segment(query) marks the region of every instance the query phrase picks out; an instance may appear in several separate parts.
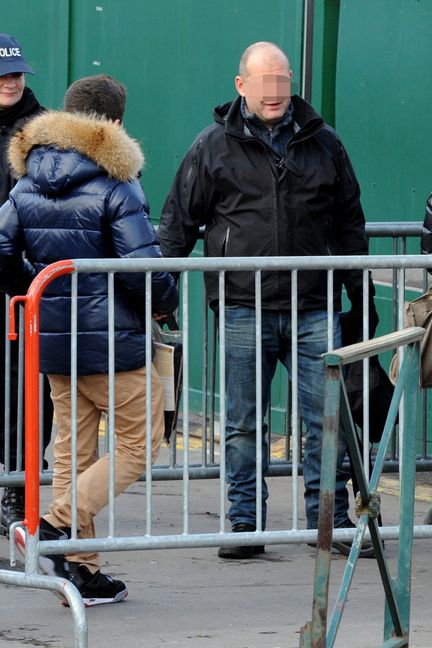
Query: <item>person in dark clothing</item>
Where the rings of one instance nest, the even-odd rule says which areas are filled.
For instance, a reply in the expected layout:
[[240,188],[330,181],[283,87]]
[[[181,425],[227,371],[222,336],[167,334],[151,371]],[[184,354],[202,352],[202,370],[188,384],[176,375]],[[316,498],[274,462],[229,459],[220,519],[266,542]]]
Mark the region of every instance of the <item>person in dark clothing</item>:
[[[364,255],[368,250],[359,186],[345,148],[336,133],[306,101],[290,92],[292,73],[288,59],[282,50],[273,43],[261,42],[250,46],[243,54],[235,83],[239,96],[233,102],[217,107],[214,112],[215,123],[199,134],[181,163],[163,208],[158,234],[163,255],[169,257],[186,256],[193,250],[201,226],[205,225],[204,250],[208,257],[227,257]],[[226,300],[226,465],[232,532],[256,531],[255,277],[252,272],[227,272],[225,280]],[[307,527],[317,529],[319,499],[324,391],[324,365],[320,355],[328,350],[327,275],[326,271],[306,271],[298,274],[298,393],[302,417],[307,429],[303,465]],[[262,345],[263,419],[268,407],[271,382],[279,359],[291,374],[291,273],[264,271],[262,275]],[[334,274],[333,347],[341,346],[340,318],[342,286],[344,282],[352,305],[350,317],[362,320],[362,272],[351,272]],[[336,527],[353,527],[348,515],[347,473],[341,468],[347,449],[345,439],[340,434],[334,522]],[[262,546],[219,548],[220,558],[250,558],[264,551]],[[218,273],[206,273],[205,280],[209,305],[217,309],[218,293]],[[263,473],[266,473],[268,452],[267,427],[263,422]],[[263,529],[266,523],[267,484],[263,478]],[[372,297],[370,308],[375,327],[377,318]],[[346,554],[349,548],[338,543],[337,549]]]
[[[7,158],[7,148],[12,134],[26,121],[39,114],[44,110],[29,87],[25,86],[25,73],[33,74],[33,71],[23,58],[21,46],[12,35],[1,33],[0,38],[0,206],[6,201],[15,181],[11,174]],[[10,398],[9,431],[6,430],[5,411],[5,376],[6,312],[6,295],[0,291],[0,463],[5,464],[9,472],[24,468],[24,453],[22,452],[22,462],[20,466],[17,462],[18,432],[17,426],[18,406],[18,345],[14,344],[10,346]],[[0,533],[7,536],[11,523],[24,519],[24,487],[9,486],[4,489],[1,501],[0,518]],[[53,409],[48,380],[44,378],[43,406],[44,410],[42,447],[44,452],[50,441],[52,426]],[[7,456],[5,450],[6,435],[9,441],[9,452]],[[44,459],[44,468],[49,466]]]
[[421,254],[432,254],[432,193],[428,198],[426,203],[426,207],[423,224],[423,229],[421,239]]
[[[148,216],[149,208],[138,178],[144,160],[139,144],[128,135],[121,125],[126,99],[125,87],[105,74],[78,80],[66,92],[63,112],[49,111],[35,118],[14,135],[9,146],[9,159],[14,172],[20,179],[10,194],[10,200],[0,210],[0,287],[13,294],[17,281],[24,285],[48,265],[58,260],[72,258],[152,258],[161,256],[155,233]],[[157,457],[164,434],[163,385],[153,365],[149,377],[146,370],[145,280],[142,273],[117,273],[114,280],[115,406],[116,442],[114,452],[116,495],[123,491],[143,473],[146,463],[146,383],[150,379],[152,396],[151,447],[152,462]],[[109,454],[98,457],[98,431],[101,414],[109,409],[108,307],[110,302],[107,273],[80,274],[77,304],[77,521],[79,538],[95,537],[94,516],[109,502]],[[40,370],[49,376],[56,417],[57,433],[54,450],[53,500],[48,511],[40,520],[40,539],[53,541],[71,536],[71,277],[59,277],[49,284],[42,297],[40,317]],[[97,553],[70,555],[49,555],[40,558],[40,567],[45,573],[69,579],[79,590],[86,606],[122,601],[128,594],[125,583],[100,573]],[[154,317],[169,315],[178,305],[178,296],[173,278],[167,272],[153,272],[152,277],[152,304]],[[22,552],[25,548],[25,532],[18,526],[14,542]],[[16,280],[12,287],[9,281],[13,269]],[[21,258],[24,250],[27,262]]]
[[[432,194],[430,194],[428,198],[426,203],[426,207],[423,224],[423,229],[421,237],[421,243],[420,248],[422,254],[432,254]],[[424,524],[432,524],[432,506],[427,512],[424,520]]]

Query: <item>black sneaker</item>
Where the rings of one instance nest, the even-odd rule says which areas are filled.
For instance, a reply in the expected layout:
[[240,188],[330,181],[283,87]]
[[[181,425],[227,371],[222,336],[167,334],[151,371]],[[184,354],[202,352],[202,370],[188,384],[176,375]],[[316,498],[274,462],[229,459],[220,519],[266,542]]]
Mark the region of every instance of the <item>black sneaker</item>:
[[[70,579],[69,563],[63,554],[54,554],[50,555],[39,555],[39,566],[41,571],[47,575]],[[70,528],[58,529],[50,524],[44,518],[40,518],[39,539],[42,541],[65,540],[70,538]],[[26,536],[24,527],[16,527],[14,537],[15,544],[21,555],[25,558],[25,544]]]
[[[69,563],[70,573],[70,580],[77,588],[82,596],[85,607],[111,603],[116,603],[125,599],[128,595],[128,591],[126,585],[122,581],[113,579],[111,576],[103,574],[99,571],[93,574],[90,571],[85,565],[80,565],[77,563]],[[68,606],[67,601],[63,600],[62,605]]]
[[24,507],[25,491],[24,487],[6,487],[4,490],[1,502],[0,527],[0,534],[9,537],[9,528],[12,523],[23,521],[25,516]]
[[[351,550],[352,542],[351,540],[343,541],[337,541],[333,540],[332,547],[341,553],[342,555],[349,556]],[[372,558],[376,557],[375,552],[373,545],[369,542],[363,542],[360,551],[359,558]],[[335,529],[346,528],[357,528],[355,524],[349,519],[347,521],[334,527]]]
[[[256,555],[259,555],[265,553],[265,549],[264,545],[254,546],[244,546],[222,547],[218,549],[218,557],[226,559],[235,559],[239,560],[244,559],[249,559]],[[255,527],[246,523],[237,523],[232,528],[232,533],[243,532],[255,532]]]

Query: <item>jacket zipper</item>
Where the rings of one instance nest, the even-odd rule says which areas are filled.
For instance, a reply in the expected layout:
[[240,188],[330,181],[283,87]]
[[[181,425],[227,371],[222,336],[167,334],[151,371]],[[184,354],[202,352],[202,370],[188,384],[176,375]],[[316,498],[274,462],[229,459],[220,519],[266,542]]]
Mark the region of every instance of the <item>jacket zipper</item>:
[[[263,148],[267,158],[269,172],[272,190],[273,210],[273,230],[274,234],[273,238],[274,244],[274,256],[278,256],[279,247],[278,228],[278,184],[287,173],[287,169],[285,168],[281,176],[278,177],[278,171],[272,160],[271,153],[268,146],[263,141],[256,137],[251,137],[246,139],[249,141],[256,141]],[[279,293],[279,273],[276,271],[276,276],[275,289],[273,295],[275,299]]]
[[228,226],[224,240],[223,247],[223,256],[226,257],[228,256],[227,252],[228,250],[228,246],[230,234],[230,227]]
[[[279,178],[273,171],[273,163],[266,144],[263,141],[256,137],[252,136],[252,137],[242,138],[238,138],[244,142],[251,141],[256,141],[262,146],[266,153],[269,166],[269,170],[271,178],[273,202],[273,217],[274,237],[275,253],[278,253],[278,229],[277,225],[278,221],[278,199],[277,201],[278,191],[277,191],[279,182],[283,180],[287,173],[287,169],[285,168]],[[296,133],[288,144],[287,148],[292,145],[305,140],[314,135],[324,126],[320,124],[319,128],[312,128],[311,132],[307,132],[295,140]],[[279,273],[276,273],[276,289],[274,293],[275,299],[279,293]]]

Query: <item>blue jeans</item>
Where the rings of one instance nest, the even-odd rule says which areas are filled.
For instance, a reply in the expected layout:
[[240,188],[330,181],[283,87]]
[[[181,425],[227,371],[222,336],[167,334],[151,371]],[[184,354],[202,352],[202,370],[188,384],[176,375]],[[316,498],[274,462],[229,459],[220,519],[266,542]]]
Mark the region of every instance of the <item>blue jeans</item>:
[[[226,475],[228,484],[229,516],[232,524],[245,523],[255,526],[256,516],[256,403],[255,309],[241,306],[226,306],[226,384],[227,406],[226,435]],[[325,374],[324,362],[320,356],[328,350],[327,337],[327,312],[322,310],[298,312],[298,396],[301,415],[307,428],[303,464],[307,528],[317,528],[318,518]],[[291,376],[291,312],[262,311],[262,412],[264,417],[268,408],[270,389],[278,360],[283,364]],[[340,432],[339,439],[335,500],[335,526],[344,523],[348,518],[348,492],[346,486],[349,475],[340,468],[348,450],[344,437]],[[268,450],[267,427],[263,420],[263,475],[268,470]],[[339,316],[334,313],[334,348],[341,345]],[[263,503],[263,529],[266,522],[266,501],[268,497],[267,484],[262,479]]]

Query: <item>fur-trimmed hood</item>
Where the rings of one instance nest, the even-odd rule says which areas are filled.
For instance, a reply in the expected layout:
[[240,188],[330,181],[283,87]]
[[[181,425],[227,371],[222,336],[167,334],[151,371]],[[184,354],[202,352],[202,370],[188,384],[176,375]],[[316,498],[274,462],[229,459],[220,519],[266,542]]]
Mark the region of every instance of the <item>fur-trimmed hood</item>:
[[[77,161],[83,156],[90,159],[97,167],[101,167],[107,172],[109,176],[120,181],[126,181],[135,179],[144,163],[144,157],[138,142],[131,138],[121,126],[100,117],[86,114],[70,113],[59,111],[48,111],[27,123],[24,128],[16,133],[11,140],[8,153],[10,163],[15,176],[21,177],[29,173],[28,157],[35,147],[48,147],[62,153],[75,152],[79,154]],[[50,165],[52,174],[55,165]]]

